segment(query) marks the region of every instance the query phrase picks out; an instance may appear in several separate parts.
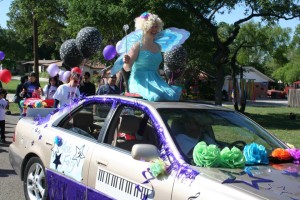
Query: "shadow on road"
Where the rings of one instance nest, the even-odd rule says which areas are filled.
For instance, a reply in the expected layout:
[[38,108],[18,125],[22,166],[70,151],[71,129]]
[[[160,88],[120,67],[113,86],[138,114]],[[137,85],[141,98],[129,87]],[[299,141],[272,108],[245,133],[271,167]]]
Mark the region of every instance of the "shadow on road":
[[14,170],[0,169],[0,177],[8,177],[10,175],[17,175]]

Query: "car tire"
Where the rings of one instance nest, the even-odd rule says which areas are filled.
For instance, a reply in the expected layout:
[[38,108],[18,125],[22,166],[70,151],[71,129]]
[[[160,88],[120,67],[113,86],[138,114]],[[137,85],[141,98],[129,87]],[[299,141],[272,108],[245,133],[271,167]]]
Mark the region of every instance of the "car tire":
[[24,192],[26,200],[38,200],[36,199],[46,200],[48,195],[48,192],[46,180],[46,175],[44,166],[40,158],[36,157],[31,157],[26,165],[24,173],[24,183],[23,181]]

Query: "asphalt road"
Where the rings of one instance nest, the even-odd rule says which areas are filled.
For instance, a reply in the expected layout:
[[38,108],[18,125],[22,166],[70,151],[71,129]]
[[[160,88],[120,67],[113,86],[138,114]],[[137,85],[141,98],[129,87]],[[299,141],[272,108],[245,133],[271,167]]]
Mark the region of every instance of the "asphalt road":
[[9,142],[6,144],[1,144],[0,142],[0,200],[21,200],[25,199],[23,189],[23,183],[20,178],[14,171],[11,166],[9,161],[8,148],[9,145],[12,141],[14,130],[16,124],[19,119],[19,116],[10,115],[6,115],[5,117],[6,121],[6,140]]

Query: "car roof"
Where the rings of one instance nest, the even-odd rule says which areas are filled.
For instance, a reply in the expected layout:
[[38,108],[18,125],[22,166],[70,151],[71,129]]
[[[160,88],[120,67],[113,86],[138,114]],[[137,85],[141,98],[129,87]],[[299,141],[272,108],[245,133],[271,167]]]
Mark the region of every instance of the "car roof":
[[142,103],[148,105],[155,108],[155,109],[168,108],[177,108],[196,109],[204,109],[223,110],[232,110],[221,106],[216,106],[208,102],[200,101],[164,101],[154,102],[146,100],[139,98],[129,97],[121,95],[96,95],[96,97],[104,98],[121,99],[127,101],[133,101],[137,103]]

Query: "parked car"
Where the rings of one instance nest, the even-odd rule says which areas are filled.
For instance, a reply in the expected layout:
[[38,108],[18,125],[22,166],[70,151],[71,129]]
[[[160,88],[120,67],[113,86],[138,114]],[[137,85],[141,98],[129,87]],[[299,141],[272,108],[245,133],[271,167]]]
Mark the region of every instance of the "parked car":
[[[41,199],[163,199],[179,200],[186,199],[281,199],[300,199],[300,166],[293,163],[291,159],[275,159],[273,152],[277,149],[284,150],[288,148],[285,144],[253,121],[245,116],[230,109],[217,106],[196,103],[180,102],[150,102],[145,100],[122,96],[104,95],[88,97],[61,109],[37,108],[28,110],[27,117],[22,118],[17,124],[12,144],[9,148],[10,163],[23,182],[26,200]],[[233,157],[228,156],[227,160],[217,155],[225,156],[223,149]],[[257,145],[257,149],[248,149],[253,144]],[[266,152],[265,156],[259,157],[260,152]],[[221,165],[226,161],[231,167]],[[243,154],[235,154],[232,149]],[[256,160],[249,160],[248,155]],[[211,150],[212,154],[207,153]]]

